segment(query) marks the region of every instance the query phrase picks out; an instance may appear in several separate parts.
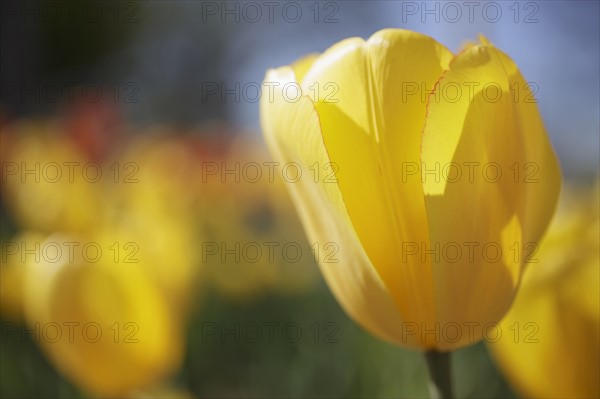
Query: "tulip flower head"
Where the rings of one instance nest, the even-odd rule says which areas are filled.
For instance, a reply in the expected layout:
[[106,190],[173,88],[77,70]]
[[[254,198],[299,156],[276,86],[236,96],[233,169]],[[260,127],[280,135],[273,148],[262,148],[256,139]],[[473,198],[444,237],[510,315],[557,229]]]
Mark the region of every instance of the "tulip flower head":
[[261,118],[264,135],[277,161],[299,165],[302,178],[287,184],[311,242],[335,242],[339,248],[336,264],[319,259],[322,274],[339,302],[349,315],[374,335],[407,348],[447,351],[481,340],[487,324],[498,322],[510,306],[529,255],[543,233],[553,213],[560,186],[559,167],[530,89],[512,59],[484,39],[455,55],[430,37],[404,30],[386,29],[376,33],[367,40],[352,38],[337,43],[322,54],[309,56],[292,65],[267,71],[261,106]]
[[[180,364],[183,352],[183,342],[181,326],[172,314],[161,292],[144,270],[142,265],[105,257],[94,263],[78,255],[70,259],[66,251],[61,251],[60,256],[50,262],[40,256],[41,261],[26,265],[24,284],[25,317],[28,324],[39,331],[36,339],[44,353],[59,370],[87,392],[102,397],[124,397],[134,390],[151,386],[173,372]],[[63,248],[67,245],[77,243],[72,237],[51,235],[39,248]],[[69,333],[63,332],[64,326],[70,326]],[[108,247],[103,243],[96,242],[99,247]]]
[[25,228],[49,233],[55,230],[85,232],[98,221],[96,209],[100,206],[99,184],[90,184],[92,178],[97,183],[101,176],[90,171],[89,178],[83,167],[89,165],[86,160],[73,144],[61,134],[60,123],[23,121],[8,126],[3,133],[13,139],[5,144],[5,156],[2,170],[3,176],[2,181],[5,192],[4,201],[18,223]]
[[[196,243],[198,239],[192,217],[192,196],[185,190],[191,179],[191,156],[182,142],[164,137],[130,138],[127,152],[110,154],[102,163],[93,162],[98,173],[96,177],[82,173],[89,160],[65,134],[60,124],[21,122],[10,127],[9,133],[3,136],[2,158],[7,160],[2,179],[3,198],[20,226],[28,230],[3,244],[0,270],[2,291],[0,311],[3,316],[23,319],[48,360],[61,373],[86,393],[100,397],[122,397],[157,388],[180,367],[184,352],[185,321],[192,304],[198,276]],[[74,166],[69,173],[64,173],[68,165]]]
[[513,305],[499,325],[505,336],[487,343],[498,365],[514,388],[524,397],[549,398],[563,397],[576,398],[589,398],[600,397],[600,385],[598,379],[600,372],[600,267],[598,192],[597,185],[594,192],[583,190],[565,191],[570,195],[564,195],[556,217],[542,243],[538,255],[539,263],[531,265],[526,272]]

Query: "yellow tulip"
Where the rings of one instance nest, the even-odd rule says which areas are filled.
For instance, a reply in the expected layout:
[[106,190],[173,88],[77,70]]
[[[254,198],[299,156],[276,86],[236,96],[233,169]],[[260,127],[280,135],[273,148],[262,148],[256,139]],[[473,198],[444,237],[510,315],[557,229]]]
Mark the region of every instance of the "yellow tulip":
[[23,319],[24,293],[24,282],[28,266],[35,260],[36,245],[45,240],[46,235],[29,231],[25,231],[9,240],[2,243],[0,251],[0,313],[2,316],[12,320],[19,320]]
[[[86,159],[52,123],[33,124],[24,122],[13,127],[13,134],[1,137],[9,149],[2,151],[3,169],[3,195],[21,227],[61,234],[27,233],[3,244],[1,265],[2,289],[2,314],[14,318],[23,317],[43,351],[58,370],[87,392],[100,397],[118,397],[153,391],[158,383],[180,365],[183,353],[183,330],[196,278],[195,228],[192,213],[192,197],[185,189],[191,178],[191,154],[178,140],[131,140],[131,150],[111,155],[110,164],[96,164],[106,171],[104,178],[91,182],[80,174]],[[58,165],[64,171],[69,162],[80,167],[72,178],[63,175],[63,179],[45,178],[44,165]],[[40,176],[24,173],[24,169],[37,171]]]
[[143,265],[145,271],[163,291],[172,304],[172,311],[183,314],[187,313],[200,269],[197,264],[199,257],[199,239],[196,234],[192,196],[186,186],[192,182],[192,173],[191,156],[181,141],[173,137],[149,135],[148,137],[134,139],[130,144],[130,149],[121,154],[116,160],[117,164],[128,165],[128,176],[124,181],[111,185],[105,200],[106,206],[104,217],[96,228],[96,233],[108,241],[118,242],[122,256],[128,256]]
[[517,391],[526,397],[547,398],[600,398],[600,386],[598,379],[600,371],[600,260],[598,205],[598,192],[593,195],[583,192],[574,192],[572,197],[564,197],[559,212],[536,256],[539,263],[531,264],[525,274],[519,292],[511,309],[499,325],[503,337],[488,344],[495,359]]
[[[284,295],[294,295],[313,287],[317,277],[308,242],[301,236],[302,230],[284,185],[280,170],[269,157],[268,151],[260,137],[250,133],[241,133],[228,139],[227,150],[220,159],[201,159],[206,169],[209,164],[219,171],[196,178],[205,182],[198,196],[204,206],[201,219],[211,241],[203,243],[203,262],[207,263],[210,281],[219,294],[237,301],[259,298],[270,292],[275,291]],[[289,252],[292,263],[285,262],[288,251],[282,248],[292,248]],[[230,171],[226,176],[222,171]]]
[[345,311],[374,335],[399,345],[420,349],[446,351],[481,340],[487,324],[499,321],[511,305],[526,259],[522,254],[539,240],[552,216],[560,186],[560,171],[529,87],[511,59],[484,39],[456,55],[427,36],[403,30],[388,29],[377,32],[366,41],[359,38],[344,39],[320,55],[306,57],[293,65],[267,71],[261,99],[261,122],[266,139],[277,161],[300,166],[302,179],[287,184],[311,242],[338,244],[337,263],[319,262],[322,274]]
[[135,199],[135,207],[141,212],[148,214],[171,214],[178,218],[184,215],[188,221],[193,199],[193,191],[188,188],[194,181],[194,170],[193,155],[185,142],[174,135],[172,131],[166,131],[156,128],[150,129],[141,136],[131,138],[126,149],[115,160],[121,168],[121,175],[113,193],[116,201],[122,202],[126,209]]
[[85,232],[98,221],[96,209],[100,206],[100,199],[102,171],[98,164],[88,162],[76,148],[61,132],[62,127],[56,122],[39,122],[23,121],[10,126],[7,135],[14,135],[13,140],[7,140],[8,148],[2,164],[2,181],[5,192],[4,199],[19,225],[25,228],[48,233],[58,230],[64,231]]
[[60,371],[89,393],[102,397],[122,397],[130,394],[135,390],[151,387],[176,369],[180,363],[183,351],[182,327],[177,318],[173,316],[159,289],[154,285],[140,264],[129,263],[122,258],[116,259],[109,249],[111,242],[89,241],[103,250],[99,252],[82,250],[87,241],[78,241],[66,236],[51,235],[40,246],[39,261],[33,262],[27,269],[24,286],[26,319],[29,331],[34,331],[34,337],[50,360]]

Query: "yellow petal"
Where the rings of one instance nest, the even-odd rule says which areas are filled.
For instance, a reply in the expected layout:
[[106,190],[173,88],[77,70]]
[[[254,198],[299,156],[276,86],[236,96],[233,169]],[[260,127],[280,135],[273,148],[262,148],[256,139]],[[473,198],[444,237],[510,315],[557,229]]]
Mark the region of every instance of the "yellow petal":
[[[523,397],[552,398],[560,397],[579,398],[600,397],[598,378],[600,371],[600,318],[600,267],[597,196],[590,196],[591,210],[579,200],[565,208],[567,201],[562,201],[561,210],[548,232],[538,255],[540,262],[529,266],[523,277],[521,286],[511,309],[499,325],[504,334],[502,339],[488,344],[495,359],[514,387]],[[588,235],[588,227],[595,233]],[[588,195],[580,192],[582,199]]]
[[317,53],[313,53],[303,57],[295,62],[291,66],[294,72],[296,82],[302,82],[304,77],[311,67],[316,59],[318,58],[319,54]]
[[[263,96],[261,103],[261,121],[266,140],[279,165],[298,165],[302,177],[299,181],[288,184],[288,188],[306,230],[311,244],[316,245],[320,250],[317,256],[322,273],[330,288],[346,312],[370,332],[386,340],[399,342],[402,321],[392,298],[376,272],[359,242],[351,223],[334,177],[327,178],[321,174],[321,178],[314,180],[314,164],[323,169],[330,162],[323,143],[318,115],[311,100],[306,96],[293,103],[283,95],[283,86],[296,83],[293,70],[288,66],[267,72],[265,79],[266,84],[277,85],[273,98]],[[408,340],[405,344],[417,346],[419,342]]]
[[[66,249],[61,251],[58,260],[38,262],[29,269],[26,279],[26,312],[29,328],[38,331],[36,339],[44,351],[59,370],[85,390],[98,396],[121,397],[132,390],[151,385],[174,370],[180,362],[183,350],[180,326],[170,315],[169,308],[139,264],[123,262],[112,262],[113,254],[106,250],[111,243],[97,244],[105,250],[97,263],[89,263],[81,260],[77,252],[73,258]],[[75,244],[72,239],[54,235],[42,244],[42,248],[69,248],[68,243]],[[74,248],[81,248],[88,242],[84,242]]]
[[5,174],[3,184],[6,194],[7,205],[21,226],[38,231],[51,232],[57,230],[85,232],[96,223],[98,214],[97,209],[100,205],[100,189],[102,174],[99,165],[87,162],[72,144],[59,134],[61,126],[55,123],[18,122],[11,126],[9,134],[15,134],[14,142],[8,142],[6,165],[10,166],[10,173]]
[[4,317],[9,319],[20,320],[24,318],[23,310],[25,299],[24,286],[28,270],[39,258],[39,254],[36,253],[38,244],[46,239],[45,235],[31,231],[24,231],[14,237],[9,241],[3,242],[0,262],[0,313]]
[[[521,83],[517,68],[508,57],[490,45],[480,45],[467,48],[453,60],[428,100],[428,116],[423,134],[422,155],[422,175],[429,226],[430,248],[436,248],[438,258],[434,260],[436,307],[441,325],[476,323],[475,330],[478,335],[486,324],[498,321],[507,310],[512,300],[527,255],[537,242],[552,214],[558,193],[560,181],[557,163],[535,104],[525,103],[523,98],[515,100],[511,86],[513,82]],[[461,343],[469,335],[463,330]]]
[[[433,303],[433,290],[430,266],[418,258],[407,259],[402,252],[407,244],[426,242],[428,237],[422,187],[419,179],[403,179],[406,167],[418,167],[422,131],[426,110],[422,95],[433,87],[452,55],[448,50],[429,37],[409,31],[388,29],[377,32],[367,42],[356,38],[343,41],[335,45],[318,58],[306,75],[302,84],[304,91],[315,97],[324,142],[331,161],[339,168],[338,178],[340,191],[348,213],[362,245],[386,286],[393,295],[404,321],[432,323],[435,318]],[[436,345],[434,336],[430,334],[421,345],[427,347]],[[314,95],[317,88],[319,96]]]

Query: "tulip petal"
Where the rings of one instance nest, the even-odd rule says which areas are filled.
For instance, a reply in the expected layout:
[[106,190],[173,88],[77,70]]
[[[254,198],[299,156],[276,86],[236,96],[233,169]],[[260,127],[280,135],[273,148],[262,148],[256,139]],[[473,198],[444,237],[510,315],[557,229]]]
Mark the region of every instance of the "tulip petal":
[[600,398],[600,386],[597,381],[600,370],[600,320],[600,287],[598,283],[600,279],[600,258],[597,196],[577,190],[573,192],[565,192],[573,198],[566,197],[541,246],[539,254],[540,263],[529,268],[524,272],[520,288],[513,304],[499,326],[505,334],[501,339],[490,342],[488,346],[501,369],[515,389],[524,397],[549,398],[563,397],[576,398]]
[[317,53],[314,53],[307,55],[298,60],[291,66],[293,70],[295,78],[295,82],[301,82],[306,74],[309,70],[316,59],[318,58],[319,54]]
[[[264,85],[274,87],[274,97],[263,96],[260,106],[263,132],[271,151],[280,165],[296,165],[301,171],[301,180],[286,184],[311,242],[319,248],[318,260],[321,271],[330,288],[345,311],[360,324],[374,334],[389,341],[400,341],[402,322],[396,305],[363,249],[349,219],[344,203],[334,176],[330,178],[323,176],[315,180],[314,165],[324,168],[330,161],[323,142],[319,118],[311,100],[306,95],[294,102],[284,95],[283,87],[295,84],[294,70],[288,66],[267,72]],[[416,346],[416,342],[408,340],[405,344]]]
[[[428,241],[427,225],[421,180],[413,174],[410,179],[406,172],[419,169],[421,134],[426,114],[424,91],[431,90],[453,55],[447,49],[427,36],[403,30],[388,29],[376,33],[367,41],[358,38],[348,39],[333,46],[317,59],[302,81],[303,90],[313,95],[321,123],[323,139],[331,160],[339,169],[338,177],[341,194],[362,246],[394,298],[404,320],[412,322],[432,322],[435,318],[432,277],[429,262],[423,262],[420,257],[407,257],[407,249]],[[435,345],[435,335],[426,337],[421,346],[430,347]]]
[[[428,116],[424,130],[422,148],[422,175],[429,226],[430,246],[436,249],[437,257],[433,262],[436,302],[440,325],[473,323],[477,334],[486,323],[498,321],[510,306],[524,263],[540,237],[554,209],[559,191],[560,179],[557,162],[548,140],[535,104],[526,102],[528,92],[515,99],[513,83],[524,85],[523,80],[513,62],[493,46],[485,44],[467,48],[454,59],[428,99]],[[535,177],[530,174],[539,171]],[[463,340],[467,334],[461,334]]]
[[[158,289],[153,285],[140,264],[106,261],[102,259],[96,264],[77,259],[71,260],[64,250],[56,262],[45,261],[32,263],[27,271],[25,286],[25,299],[27,321],[34,326],[59,326],[57,336],[44,337],[39,341],[42,348],[58,369],[89,392],[101,397],[121,397],[129,391],[150,385],[158,379],[163,378],[178,367],[183,351],[180,327],[171,314]],[[51,236],[42,246],[55,244],[59,248],[76,243],[67,237]],[[69,334],[61,334],[61,328],[68,328]]]

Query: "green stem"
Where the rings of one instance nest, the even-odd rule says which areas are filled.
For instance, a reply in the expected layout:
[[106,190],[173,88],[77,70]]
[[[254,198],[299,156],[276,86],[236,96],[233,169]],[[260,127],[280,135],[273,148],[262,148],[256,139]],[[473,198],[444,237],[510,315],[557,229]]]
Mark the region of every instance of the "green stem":
[[431,397],[433,399],[453,399],[451,377],[452,373],[451,362],[451,352],[445,352],[429,351],[424,353],[428,367],[430,378],[429,388]]

